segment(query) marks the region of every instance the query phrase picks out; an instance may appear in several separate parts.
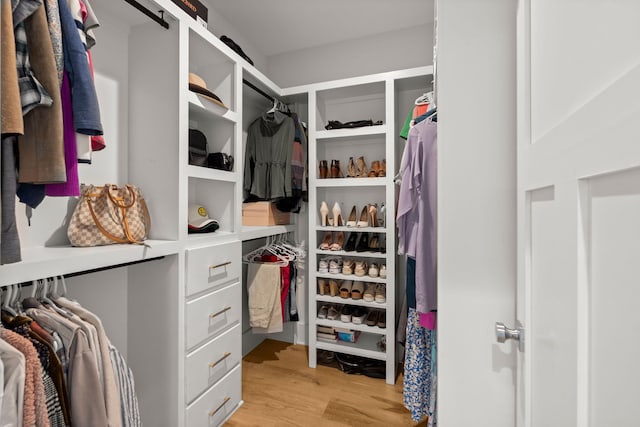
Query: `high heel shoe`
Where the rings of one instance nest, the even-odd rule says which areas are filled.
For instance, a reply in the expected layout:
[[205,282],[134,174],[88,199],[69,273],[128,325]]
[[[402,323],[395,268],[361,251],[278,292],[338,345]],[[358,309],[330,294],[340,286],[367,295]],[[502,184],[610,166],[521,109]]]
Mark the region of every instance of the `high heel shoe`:
[[324,236],[322,241],[319,247],[319,249],[324,250],[329,250],[331,245],[333,241],[333,235],[331,231],[327,231]]
[[367,177],[368,175],[368,169],[363,157],[362,156],[357,159],[356,163],[358,170],[357,176],[360,177]]
[[321,204],[320,210],[321,220],[321,226],[326,227],[328,224],[328,216],[329,210],[328,206],[324,200]]
[[319,278],[318,281],[318,293],[321,295],[329,294],[329,286],[328,281],[327,279]]
[[333,226],[337,227],[345,225],[344,224],[341,214],[341,210],[340,205],[336,201],[333,207]]
[[380,162],[376,160],[371,163],[371,168],[368,174],[368,177],[377,177],[380,169]]
[[386,208],[385,203],[382,203],[381,205],[380,214],[381,218],[377,221],[379,221],[379,226],[384,227],[386,227]]
[[356,247],[356,251],[359,252],[364,252],[368,250],[369,249],[368,238],[368,233],[362,233],[362,234],[358,243]]
[[328,168],[328,164],[326,160],[321,160],[319,166],[319,178],[322,179],[326,179],[328,176],[328,172],[329,172]]
[[372,227],[376,227],[378,226],[377,219],[377,204],[373,205],[369,205],[369,223]]
[[352,232],[350,235],[344,248],[345,251],[355,251],[358,235],[358,233]]
[[380,246],[378,238],[375,234],[369,241],[369,251],[373,252],[377,252],[380,250]]
[[337,251],[342,250],[344,242],[344,232],[340,231],[336,233],[334,241],[330,246],[330,250],[335,251]]
[[368,209],[369,211],[368,205],[365,205],[362,210],[361,212],[359,221],[357,223],[357,227],[368,227],[369,225],[369,220]]
[[356,206],[354,205],[348,218],[348,222],[347,220],[346,225],[348,227],[356,227],[357,225],[357,223],[356,218],[357,220],[356,213]]
[[386,177],[386,159],[382,159],[380,166],[380,169],[378,173],[378,177]]
[[348,162],[347,171],[347,176],[350,177],[356,177],[356,168],[354,162],[353,157],[350,157]]
[[332,160],[331,164],[330,177],[333,178],[341,178],[344,176],[343,175],[340,168],[340,164],[339,160]]

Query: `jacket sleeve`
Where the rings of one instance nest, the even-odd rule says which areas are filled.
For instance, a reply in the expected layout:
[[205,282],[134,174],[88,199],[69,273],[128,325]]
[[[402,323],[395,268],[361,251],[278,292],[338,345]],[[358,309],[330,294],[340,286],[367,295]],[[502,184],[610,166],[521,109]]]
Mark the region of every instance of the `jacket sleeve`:
[[250,126],[248,130],[246,147],[245,151],[244,166],[244,190],[248,193],[250,193],[252,187],[253,181],[253,174],[255,166],[256,154],[256,138],[254,126]]

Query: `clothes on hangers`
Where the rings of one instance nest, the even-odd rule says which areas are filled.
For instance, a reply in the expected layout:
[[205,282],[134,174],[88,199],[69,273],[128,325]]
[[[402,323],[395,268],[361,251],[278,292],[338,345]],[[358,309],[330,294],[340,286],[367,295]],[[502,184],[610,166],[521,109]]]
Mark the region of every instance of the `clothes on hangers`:
[[[24,354],[24,389],[20,392],[18,387],[9,388],[10,400],[0,394],[2,426],[7,419],[21,420],[13,425],[49,426],[98,425],[108,427],[141,426],[132,373],[122,357],[110,343],[100,319],[94,314],[76,302],[64,297],[48,296],[48,282],[34,281],[33,295],[37,294],[38,298],[30,297],[23,299],[24,313],[16,308],[17,297],[10,287],[3,297],[0,337],[14,346]],[[17,375],[7,369],[16,367],[15,361],[2,350],[4,341],[0,340],[0,358],[3,378],[12,379]],[[20,414],[15,403],[21,399],[23,403],[20,407],[24,407]],[[15,372],[20,375],[19,366]],[[61,350],[65,356],[60,358]],[[57,340],[58,333],[62,340]]]
[[269,200],[292,196],[292,169],[291,169],[295,131],[294,119],[275,109],[274,113],[264,114],[249,126],[248,131],[245,155],[244,174],[244,189],[248,196],[246,201]]
[[247,280],[248,303],[249,315],[249,323],[254,333],[265,333],[280,332],[283,330],[282,319],[282,310],[280,296],[280,266],[276,264],[266,263],[248,263]]

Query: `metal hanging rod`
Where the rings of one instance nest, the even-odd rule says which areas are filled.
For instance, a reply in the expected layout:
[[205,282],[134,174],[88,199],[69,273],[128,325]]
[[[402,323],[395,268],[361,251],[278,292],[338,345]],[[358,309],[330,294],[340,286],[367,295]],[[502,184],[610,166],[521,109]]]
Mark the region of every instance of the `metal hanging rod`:
[[164,10],[159,10],[160,16],[158,16],[153,12],[148,9],[141,4],[134,0],[123,0],[156,22],[164,28],[169,29],[169,23],[164,20]]
[[243,78],[243,83],[272,102],[275,101],[275,98],[271,96],[259,88],[249,81]]
[[117,268],[124,267],[137,264],[163,259],[165,256],[160,256],[158,257],[149,258],[147,259],[134,261],[115,265],[111,265],[94,269],[87,270],[65,274],[63,276],[66,278],[79,276],[87,274],[99,272]]

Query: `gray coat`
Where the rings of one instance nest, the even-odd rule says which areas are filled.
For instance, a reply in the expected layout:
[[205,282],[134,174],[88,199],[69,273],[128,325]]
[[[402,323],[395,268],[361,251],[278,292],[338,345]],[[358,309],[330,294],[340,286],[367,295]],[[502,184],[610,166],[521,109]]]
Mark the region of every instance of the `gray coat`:
[[295,131],[293,119],[278,110],[272,113],[266,113],[252,123],[248,129],[244,169],[244,189],[249,195],[268,200],[292,196],[291,162]]

